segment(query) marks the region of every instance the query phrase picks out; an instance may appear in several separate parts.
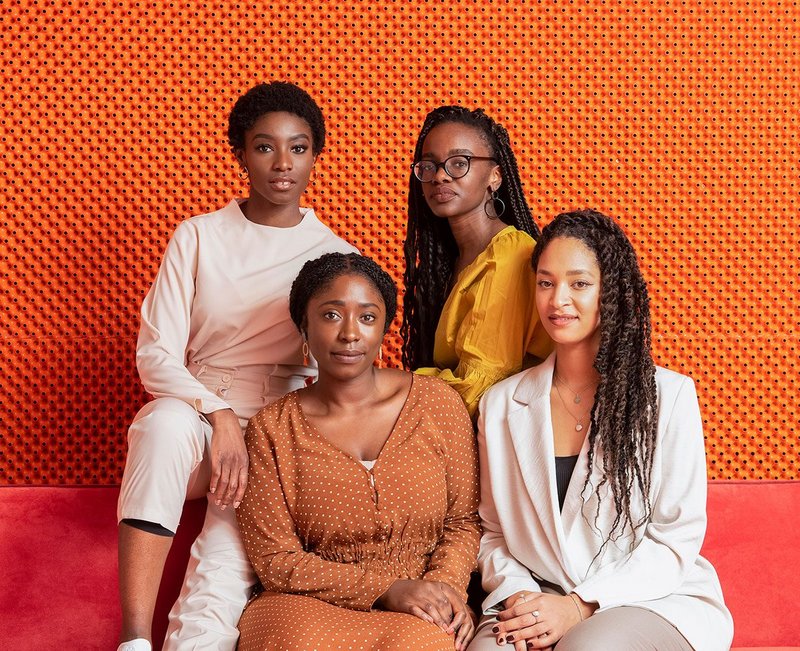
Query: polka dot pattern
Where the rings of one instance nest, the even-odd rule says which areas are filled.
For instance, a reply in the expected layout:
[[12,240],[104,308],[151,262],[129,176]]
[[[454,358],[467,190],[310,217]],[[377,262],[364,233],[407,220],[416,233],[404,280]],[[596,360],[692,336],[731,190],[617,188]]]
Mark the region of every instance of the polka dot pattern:
[[[245,435],[252,463],[247,491],[237,514],[245,546],[261,582],[267,591],[304,596],[306,603],[290,600],[305,616],[289,619],[267,592],[253,600],[241,625],[244,648],[323,648],[331,627],[317,626],[315,645],[293,646],[300,621],[306,638],[315,621],[309,610],[349,617],[348,610],[367,611],[397,578],[426,579],[446,582],[465,597],[466,584],[476,559],[480,535],[477,514],[478,492],[476,442],[469,417],[458,394],[437,379],[414,376],[406,403],[371,472],[359,461],[334,446],[305,419],[296,393],[292,393],[255,415]],[[385,620],[367,617],[361,625],[377,645]],[[353,648],[389,648],[367,644]],[[266,646],[248,646],[253,639]],[[444,639],[452,649],[452,639]]]

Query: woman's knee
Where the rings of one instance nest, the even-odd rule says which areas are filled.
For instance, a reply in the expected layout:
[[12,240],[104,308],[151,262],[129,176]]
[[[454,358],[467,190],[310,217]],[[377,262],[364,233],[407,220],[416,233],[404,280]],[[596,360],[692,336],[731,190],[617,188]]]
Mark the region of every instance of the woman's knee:
[[190,452],[198,458],[202,457],[205,441],[204,425],[195,409],[183,401],[173,398],[159,398],[146,404],[137,414],[128,431],[129,450],[140,448],[154,456],[170,456],[175,453],[183,453]]

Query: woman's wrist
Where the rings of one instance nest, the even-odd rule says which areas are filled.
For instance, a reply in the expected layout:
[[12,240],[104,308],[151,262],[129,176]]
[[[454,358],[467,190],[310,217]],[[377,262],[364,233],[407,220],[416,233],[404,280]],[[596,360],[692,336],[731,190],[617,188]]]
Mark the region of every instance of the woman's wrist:
[[567,595],[573,603],[580,621],[583,621],[594,614],[595,610],[598,608],[598,604],[594,602],[590,603],[583,600],[580,596],[573,592],[572,592]]

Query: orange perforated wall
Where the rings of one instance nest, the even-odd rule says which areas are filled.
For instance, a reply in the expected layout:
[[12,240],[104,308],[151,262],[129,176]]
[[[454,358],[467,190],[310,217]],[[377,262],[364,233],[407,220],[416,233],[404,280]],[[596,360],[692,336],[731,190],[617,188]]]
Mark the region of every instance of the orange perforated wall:
[[[326,112],[330,137],[306,198],[338,231],[401,278],[405,200],[412,147],[426,111],[444,102],[483,107],[511,131],[530,203],[541,226],[564,209],[591,206],[618,217],[637,247],[652,291],[657,362],[695,377],[704,414],[710,478],[798,478],[796,416],[798,409],[798,117],[800,94],[800,9],[796,3],[740,0],[475,2],[289,3],[4,0],[0,13],[0,190],[2,217],[0,256],[2,418],[0,422],[0,483],[112,484],[121,478],[127,424],[145,398],[133,368],[139,306],[171,232],[181,219],[214,209],[244,190],[225,140],[227,112],[238,95],[256,81],[287,78],[310,90]],[[389,346],[398,360],[396,335]]]

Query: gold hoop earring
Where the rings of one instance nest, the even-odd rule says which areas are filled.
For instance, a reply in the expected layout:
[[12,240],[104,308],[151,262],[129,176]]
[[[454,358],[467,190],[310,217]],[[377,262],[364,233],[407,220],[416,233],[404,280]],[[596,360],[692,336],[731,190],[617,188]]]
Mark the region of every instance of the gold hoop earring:
[[309,353],[310,355],[309,347],[306,341],[304,339],[302,347],[303,361],[304,366],[309,366]]
[[238,171],[238,175],[241,180],[248,180],[249,178],[249,172],[246,166],[242,165]]

